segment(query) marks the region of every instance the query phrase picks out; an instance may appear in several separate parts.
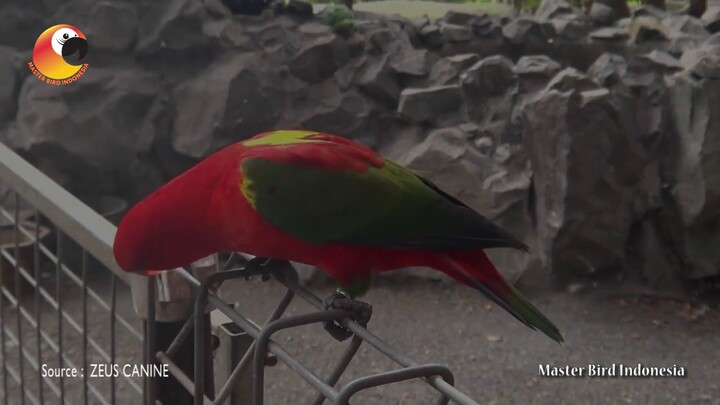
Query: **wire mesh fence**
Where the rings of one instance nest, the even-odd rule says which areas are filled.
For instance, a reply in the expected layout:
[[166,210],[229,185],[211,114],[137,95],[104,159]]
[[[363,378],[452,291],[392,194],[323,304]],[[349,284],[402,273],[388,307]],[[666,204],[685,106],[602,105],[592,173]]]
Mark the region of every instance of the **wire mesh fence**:
[[[454,388],[454,376],[447,366],[436,364],[419,364],[354,321],[354,312],[325,308],[323,301],[298,282],[297,272],[288,262],[276,262],[264,267],[253,266],[246,255],[228,252],[222,267],[217,260],[148,278],[122,272],[111,257],[114,226],[0,143],[0,309],[2,332],[0,336],[1,397],[4,403],[179,403],[177,397],[198,404],[265,404],[265,368],[281,361],[318,392],[313,403],[348,404],[357,393],[370,388],[419,378],[435,390],[438,403],[476,404],[471,398]],[[320,375],[306,366],[273,338],[279,332],[332,320],[353,333],[328,375]],[[278,302],[265,323],[256,323],[220,296],[219,288],[225,281],[251,278],[259,275],[285,286],[283,295],[269,298]],[[397,368],[369,374],[337,384],[362,345],[370,346],[395,363]],[[313,310],[297,315],[285,314],[292,301],[303,301]],[[228,322],[213,325],[209,312],[222,313]],[[166,370],[170,377],[147,376],[157,369]]]
[[[2,326],[0,337],[0,357],[2,366],[1,391],[3,403],[118,403],[136,402],[143,397],[143,380],[141,376],[132,377],[130,373],[114,373],[106,365],[142,363],[143,350],[142,322],[132,311],[129,286],[125,281],[99,262],[90,259],[91,255],[65,232],[68,228],[77,237],[81,232],[79,227],[61,228],[56,222],[71,224],[70,218],[58,218],[58,210],[48,209],[55,221],[19,194],[7,167],[3,169],[0,185],[5,190],[0,195],[0,311]],[[94,214],[86,206],[82,216]],[[32,180],[48,180],[37,176]],[[3,158],[5,165],[12,162]]]

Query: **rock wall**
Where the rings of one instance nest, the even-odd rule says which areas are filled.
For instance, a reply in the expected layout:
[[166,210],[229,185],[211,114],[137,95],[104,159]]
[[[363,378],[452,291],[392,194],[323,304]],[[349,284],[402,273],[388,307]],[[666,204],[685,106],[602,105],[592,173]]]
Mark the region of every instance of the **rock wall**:
[[[559,275],[599,276],[620,271],[639,275],[656,287],[672,286],[681,278],[694,279],[717,276],[720,271],[720,114],[712,114],[720,102],[720,33],[720,10],[711,7],[701,19],[640,7],[623,19],[596,3],[587,15],[560,0],[545,0],[535,15],[511,19],[451,12],[438,22],[358,14],[352,34],[340,35],[318,18],[276,8],[257,17],[234,16],[216,0],[102,1],[75,0],[56,7],[37,1],[10,2],[0,12],[4,30],[0,43],[0,138],[75,193],[110,192],[135,201],[219,147],[273,128],[305,128],[341,134],[364,143],[423,174],[532,245],[533,256],[498,250],[491,253],[504,273],[517,280],[528,268],[552,269]],[[51,87],[30,76],[27,66],[35,36],[52,23],[70,23],[83,29],[90,40],[90,67],[82,79],[69,86]]]

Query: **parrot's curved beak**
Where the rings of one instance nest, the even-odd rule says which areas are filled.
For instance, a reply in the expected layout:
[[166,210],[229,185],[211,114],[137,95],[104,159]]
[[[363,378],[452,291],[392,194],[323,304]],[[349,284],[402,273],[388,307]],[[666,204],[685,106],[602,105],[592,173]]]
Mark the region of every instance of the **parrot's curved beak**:
[[[73,37],[64,42],[62,49],[62,55],[64,60],[69,64],[75,66],[82,64],[81,60],[86,56],[88,49],[88,43],[86,39],[78,37]],[[73,60],[69,57],[77,53],[77,61]]]

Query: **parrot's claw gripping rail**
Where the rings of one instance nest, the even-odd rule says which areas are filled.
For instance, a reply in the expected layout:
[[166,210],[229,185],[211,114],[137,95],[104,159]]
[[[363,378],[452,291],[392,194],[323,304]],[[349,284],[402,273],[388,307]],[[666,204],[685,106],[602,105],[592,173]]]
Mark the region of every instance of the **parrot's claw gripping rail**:
[[[252,402],[244,399],[243,403],[264,404],[264,369],[268,363],[268,356],[272,355],[284,363],[319,392],[314,404],[321,405],[327,398],[334,404],[348,404],[353,395],[368,388],[419,378],[441,393],[440,404],[446,404],[450,401],[464,405],[477,403],[454,387],[454,376],[447,366],[436,364],[420,365],[367,330],[364,325],[354,320],[358,318],[358,312],[346,309],[328,308],[325,302],[299,284],[297,271],[287,262],[261,260],[247,263],[244,267],[227,269],[211,275],[201,282],[187,269],[177,269],[180,275],[197,288],[193,315],[184,325],[165,351],[157,351],[156,356],[159,361],[168,365],[169,370],[194,397],[195,404],[222,404],[227,400],[240,377],[251,365],[252,381]],[[338,328],[347,330],[353,338],[328,377],[324,379],[306,367],[271,338],[278,331],[314,323],[333,323]],[[205,374],[207,357],[204,351],[207,325],[203,316],[208,304],[224,314],[254,340],[216,395],[206,392]],[[223,300],[214,291],[225,280],[247,278],[259,274],[265,279],[270,275],[288,289],[264,325],[260,327],[237,311],[234,307]],[[335,386],[364,341],[403,367],[398,369],[374,374],[352,380],[338,389]],[[175,364],[172,358],[194,327],[194,374],[194,381]],[[282,316],[296,296],[318,309],[314,312],[292,316]],[[224,267],[233,267],[237,255],[233,253]]]
[[[344,309],[352,312],[356,315],[351,318],[357,323],[366,328],[369,321],[372,315],[372,306],[365,302],[353,299],[341,291],[337,291],[324,300],[323,306],[325,310],[334,309]],[[329,320],[322,323],[324,328],[335,339],[342,342],[353,336],[353,332],[339,324],[337,320]]]

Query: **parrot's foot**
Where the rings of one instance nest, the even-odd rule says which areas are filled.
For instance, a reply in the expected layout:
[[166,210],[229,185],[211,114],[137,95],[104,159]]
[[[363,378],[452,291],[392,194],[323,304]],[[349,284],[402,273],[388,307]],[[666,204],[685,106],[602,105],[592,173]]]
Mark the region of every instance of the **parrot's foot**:
[[244,268],[252,273],[244,278],[249,281],[250,276],[253,275],[260,274],[262,281],[268,281],[271,277],[271,271],[268,265],[272,259],[267,258],[263,257],[254,257],[247,262]]
[[[341,309],[354,312],[353,320],[362,326],[366,327],[372,315],[372,306],[365,302],[353,299],[339,291],[325,299],[324,304],[325,309]],[[332,320],[323,323],[325,330],[334,338],[339,341],[344,341],[354,334],[336,321]]]

